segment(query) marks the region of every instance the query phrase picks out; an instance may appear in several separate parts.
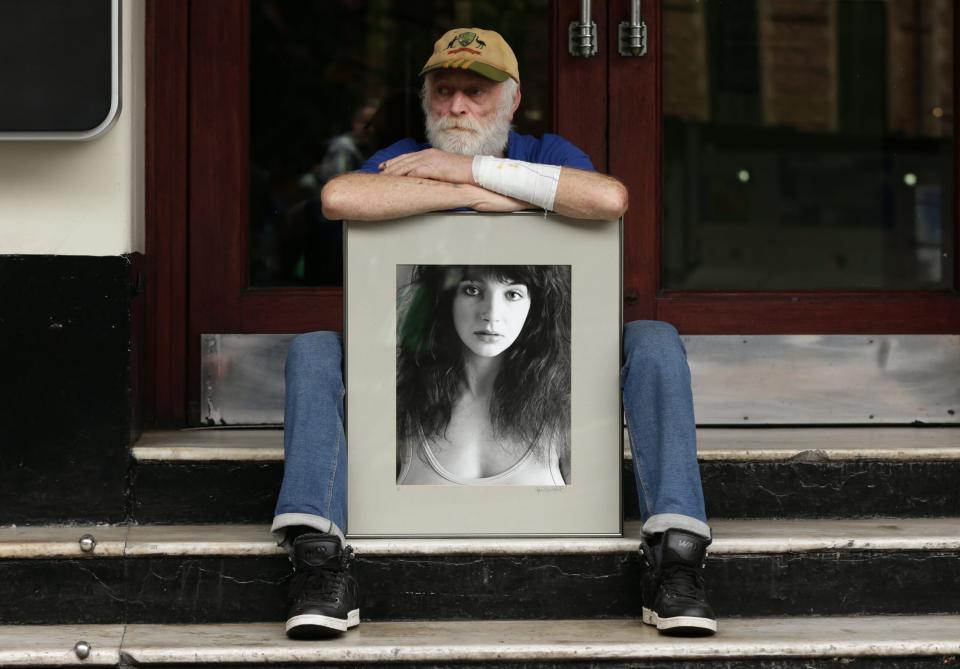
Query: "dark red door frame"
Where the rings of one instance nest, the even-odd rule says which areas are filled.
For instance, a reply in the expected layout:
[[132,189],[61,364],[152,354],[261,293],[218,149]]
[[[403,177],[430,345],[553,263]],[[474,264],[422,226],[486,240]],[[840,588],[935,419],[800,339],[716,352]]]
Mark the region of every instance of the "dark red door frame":
[[599,47],[597,54],[589,58],[575,57],[568,52],[568,30],[571,22],[580,20],[581,3],[574,0],[556,0],[552,4],[551,50],[553,55],[551,79],[555,86],[552,98],[556,132],[570,140],[587,153],[597,170],[606,171],[608,164],[607,140],[607,120],[608,88],[606,84],[608,61],[607,54],[603,47],[605,36],[601,33],[607,20],[607,2],[593,2],[592,17],[597,26]]
[[[661,167],[662,143],[661,121],[662,0],[643,2],[644,19],[648,26],[648,55],[640,58],[620,57],[613,39],[608,41],[610,106],[610,172],[628,184],[631,202],[625,229],[625,319],[654,318],[672,323],[685,334],[921,334],[960,334],[960,261],[960,140],[960,121],[954,112],[955,164],[954,248],[954,290],[941,292],[893,291],[685,292],[662,290],[660,278]],[[607,34],[614,36],[619,22],[629,18],[629,0],[611,0]],[[960,13],[955,13],[954,36],[960,35]],[[960,90],[960,68],[955,68],[955,92]]]
[[603,41],[609,62],[608,86],[609,94],[609,173],[623,181],[629,190],[629,208],[625,216],[624,235],[624,321],[656,318],[655,294],[658,286],[659,260],[659,187],[658,182],[660,154],[659,132],[660,90],[658,85],[659,53],[658,30],[650,29],[660,10],[650,2],[643,3],[644,19],[648,26],[648,54],[641,57],[624,57],[619,54],[617,38],[619,23],[630,18],[629,0],[613,0],[609,5],[609,13],[604,32],[610,38]]
[[187,331],[187,229],[188,89],[188,0],[147,0],[145,40],[146,130],[146,227],[145,231],[147,320],[146,327],[147,364],[143,377],[145,401],[145,424],[155,426],[181,426],[186,423]]

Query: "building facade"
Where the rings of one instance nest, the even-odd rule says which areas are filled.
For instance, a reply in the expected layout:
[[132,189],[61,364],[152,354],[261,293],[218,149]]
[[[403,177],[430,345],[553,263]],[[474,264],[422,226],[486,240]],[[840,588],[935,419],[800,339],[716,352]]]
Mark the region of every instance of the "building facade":
[[[589,19],[596,24],[596,53],[587,53],[569,36],[584,19],[582,3],[554,0],[501,3],[482,0],[432,3],[127,0],[122,3],[122,110],[112,129],[89,141],[5,141],[0,152],[0,262],[5,346],[13,366],[7,381],[2,494],[8,522],[123,519],[130,447],[143,427],[183,427],[207,423],[203,335],[292,333],[342,327],[340,223],[323,220],[316,198],[325,180],[398,137],[421,133],[417,72],[436,35],[453,25],[498,27],[518,51],[524,99],[514,123],[522,133],[561,133],[586,151],[596,166],[628,184],[632,203],[624,224],[624,319],[665,319],[691,338],[696,359],[708,362],[730,336],[785,338],[863,336],[862,358],[882,356],[882,337],[891,337],[895,351],[940,350],[917,369],[955,370],[960,319],[957,261],[956,11],[952,2],[765,0],[737,3],[685,0],[642,3],[646,51],[619,46],[618,29],[631,21],[632,2],[592,2]],[[932,372],[929,393],[902,400],[887,422],[957,423],[956,389]],[[875,416],[866,402],[848,413],[772,411],[759,423],[869,423]],[[722,425],[747,420],[749,402],[771,391],[760,385],[723,409],[705,409],[703,422]],[[730,373],[755,368],[754,382],[772,373],[761,362],[786,350],[756,345]],[[820,376],[809,392],[870,393],[856,381]],[[723,385],[722,375],[699,389],[706,407]],[[64,503],[64,489],[77,490],[75,503]]]

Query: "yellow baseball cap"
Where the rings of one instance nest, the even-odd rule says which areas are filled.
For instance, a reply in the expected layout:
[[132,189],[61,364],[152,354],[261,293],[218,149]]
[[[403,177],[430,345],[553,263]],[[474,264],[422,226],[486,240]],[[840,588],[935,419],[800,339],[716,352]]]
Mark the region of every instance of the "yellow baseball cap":
[[446,68],[468,69],[497,82],[501,82],[510,77],[520,84],[518,62],[513,51],[500,34],[494,31],[475,28],[456,28],[447,32],[435,43],[433,53],[421,71],[421,76],[431,71]]

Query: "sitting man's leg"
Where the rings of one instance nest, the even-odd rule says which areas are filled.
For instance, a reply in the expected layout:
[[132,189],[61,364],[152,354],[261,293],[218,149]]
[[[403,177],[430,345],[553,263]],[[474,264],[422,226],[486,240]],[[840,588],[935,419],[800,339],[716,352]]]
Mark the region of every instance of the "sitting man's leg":
[[648,566],[643,587],[643,620],[667,634],[690,635],[712,634],[716,629],[715,617],[706,599],[702,570],[707,547],[711,541],[711,530],[707,524],[696,449],[696,433],[689,370],[684,349],[675,329],[669,324],[653,321],[638,321],[626,324],[624,335],[624,366],[621,374],[624,408],[630,439],[644,535],[643,553]]
[[272,530],[279,542],[288,547],[295,572],[290,585],[291,609],[286,625],[287,635],[296,638],[314,638],[345,630],[359,623],[358,587],[352,573],[353,551],[343,543],[346,529],[347,465],[343,413],[342,349],[339,334],[332,332],[315,332],[299,336],[291,343],[287,356],[284,445],[285,457],[283,481],[276,508]]

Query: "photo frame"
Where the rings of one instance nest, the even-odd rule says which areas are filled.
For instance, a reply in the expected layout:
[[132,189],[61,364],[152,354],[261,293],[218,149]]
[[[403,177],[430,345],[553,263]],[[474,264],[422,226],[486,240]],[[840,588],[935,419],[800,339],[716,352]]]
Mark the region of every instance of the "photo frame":
[[614,536],[622,534],[621,489],[623,434],[619,379],[622,345],[622,221],[580,221],[541,213],[489,214],[458,212],[428,214],[390,221],[345,223],[345,357],[349,532],[350,537],[525,536]]

